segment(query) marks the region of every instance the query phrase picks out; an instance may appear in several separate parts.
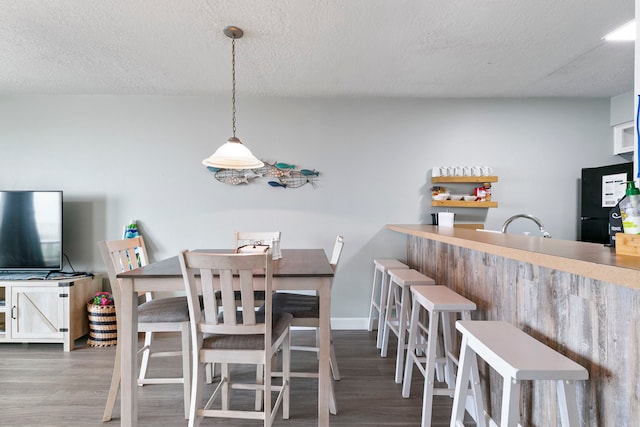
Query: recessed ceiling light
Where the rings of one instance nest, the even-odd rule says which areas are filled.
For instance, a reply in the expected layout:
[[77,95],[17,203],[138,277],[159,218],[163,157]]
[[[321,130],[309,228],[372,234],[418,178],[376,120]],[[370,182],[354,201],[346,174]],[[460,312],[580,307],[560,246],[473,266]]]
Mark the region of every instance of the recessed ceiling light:
[[636,24],[635,20],[632,20],[618,28],[606,35],[603,39],[609,41],[635,41],[636,37]]

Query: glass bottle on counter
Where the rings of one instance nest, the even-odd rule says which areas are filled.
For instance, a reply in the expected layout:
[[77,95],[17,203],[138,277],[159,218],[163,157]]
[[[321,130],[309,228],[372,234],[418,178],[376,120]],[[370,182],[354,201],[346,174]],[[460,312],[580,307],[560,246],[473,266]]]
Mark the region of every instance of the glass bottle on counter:
[[633,181],[628,181],[625,196],[619,203],[620,211],[622,218],[623,233],[627,234],[640,234],[640,189],[638,189]]

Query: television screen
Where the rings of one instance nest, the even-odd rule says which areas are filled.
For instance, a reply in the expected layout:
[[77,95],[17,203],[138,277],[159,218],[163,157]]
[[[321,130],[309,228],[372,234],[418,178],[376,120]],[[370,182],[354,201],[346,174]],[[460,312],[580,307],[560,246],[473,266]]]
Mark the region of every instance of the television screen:
[[60,271],[62,266],[62,191],[0,191],[0,270],[32,271],[37,270]]

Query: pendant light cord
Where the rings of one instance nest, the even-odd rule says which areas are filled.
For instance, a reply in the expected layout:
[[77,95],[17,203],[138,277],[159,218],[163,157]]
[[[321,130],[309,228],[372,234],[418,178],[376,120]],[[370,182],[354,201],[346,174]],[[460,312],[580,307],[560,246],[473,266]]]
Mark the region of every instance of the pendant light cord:
[[236,88],[235,65],[235,38],[232,38],[232,126],[233,136],[235,139],[236,135]]

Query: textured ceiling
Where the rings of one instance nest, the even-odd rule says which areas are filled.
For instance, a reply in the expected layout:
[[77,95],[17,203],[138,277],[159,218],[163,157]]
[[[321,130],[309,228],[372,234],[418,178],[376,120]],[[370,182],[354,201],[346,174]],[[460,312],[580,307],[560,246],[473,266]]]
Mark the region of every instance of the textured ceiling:
[[633,43],[609,43],[600,39],[605,33],[634,18],[634,0],[290,0],[275,1],[263,0],[0,0],[0,94],[112,94],[193,95],[229,93],[231,85],[231,41],[221,33],[225,25],[241,26],[246,35],[236,43],[238,95],[326,97],[351,96],[436,97],[610,97],[633,89]]

